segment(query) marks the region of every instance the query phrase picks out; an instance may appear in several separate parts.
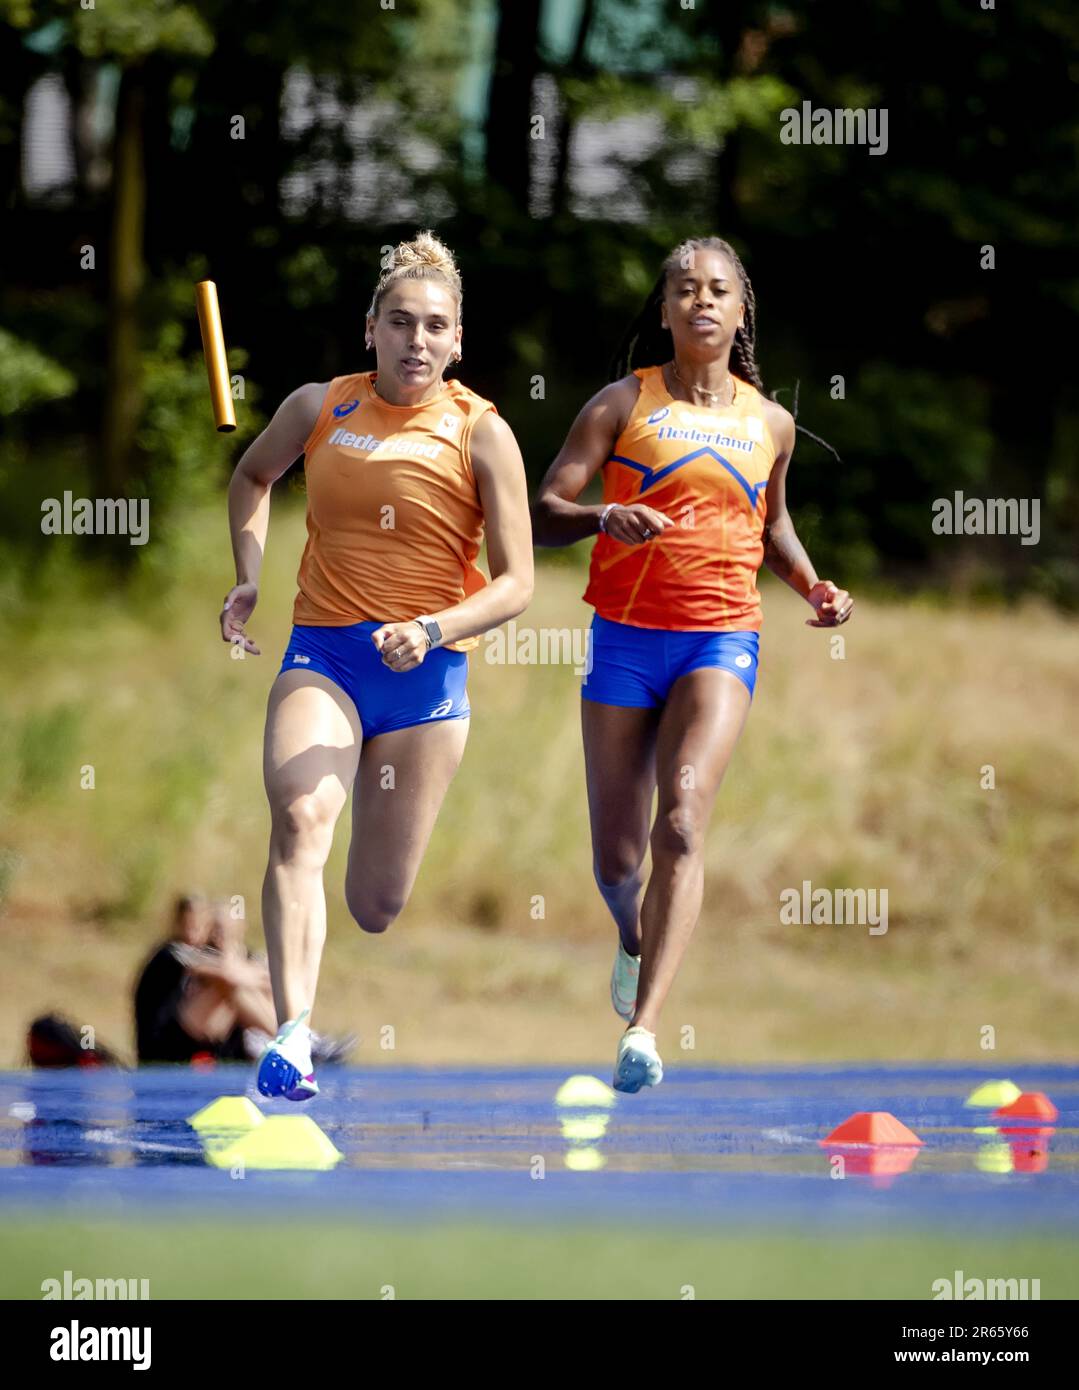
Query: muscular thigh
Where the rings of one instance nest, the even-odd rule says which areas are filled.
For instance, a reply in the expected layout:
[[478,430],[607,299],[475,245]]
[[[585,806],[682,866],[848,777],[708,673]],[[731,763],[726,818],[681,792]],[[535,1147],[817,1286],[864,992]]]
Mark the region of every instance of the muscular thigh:
[[647,849],[652,802],[656,783],[656,743],[660,712],[656,709],[623,707],[582,700],[582,724],[589,808],[595,864],[601,878],[612,884],[638,869]]
[[362,745],[362,730],[353,702],[336,684],[319,674],[290,670],[279,676],[270,692],[264,746],[264,780],[272,811],[276,814],[305,801],[337,819],[355,777]]
[[446,792],[461,761],[467,739],[469,720],[448,718],[377,735],[363,746],[354,792],[352,837],[348,869],[350,899],[402,904],[409,894]]
[[671,688],[660,720],[656,752],[657,784],[659,796],[657,818],[675,806],[691,807],[705,816],[714,800],[751,706],[748,690],[740,679],[723,670],[702,667],[679,678]]

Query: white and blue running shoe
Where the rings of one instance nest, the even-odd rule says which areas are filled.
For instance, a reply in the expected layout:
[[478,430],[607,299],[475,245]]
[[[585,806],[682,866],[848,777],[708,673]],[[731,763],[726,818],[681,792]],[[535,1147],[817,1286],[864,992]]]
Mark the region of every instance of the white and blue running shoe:
[[257,1087],[260,1094],[269,1097],[281,1097],[293,1101],[305,1101],[318,1094],[319,1088],[313,1072],[310,1029],[303,1022],[309,1011],[305,1009],[296,1020],[287,1021],[262,1055],[258,1066]]
[[656,1047],[655,1035],[642,1027],[635,1026],[626,1030],[620,1041],[612,1085],[614,1090],[625,1093],[636,1093],[644,1087],[652,1087],[659,1084],[663,1077],[663,1066]]

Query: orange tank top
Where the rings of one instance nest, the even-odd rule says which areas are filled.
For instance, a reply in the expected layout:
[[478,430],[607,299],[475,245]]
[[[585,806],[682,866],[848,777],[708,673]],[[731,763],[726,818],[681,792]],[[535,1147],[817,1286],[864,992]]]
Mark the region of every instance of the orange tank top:
[[712,409],[673,399],[665,387],[660,366],[635,369],[640,385],[638,400],[603,469],[603,503],[644,503],[669,516],[675,524],[652,540],[631,547],[602,534],[594,546],[585,598],[603,618],[635,626],[670,630],[755,631],[762,625],[756,575],[762,562],[767,483],[776,453],[764,416],[762,396],[753,386],[736,377],[733,404]]
[[[333,378],[305,449],[308,537],[299,570],[293,623],[317,626],[342,626],[363,621],[403,621],[455,605],[488,582],[475,563],[483,537],[483,513],[469,455],[469,440],[477,420],[494,406],[454,378],[437,397],[419,406],[395,406],[383,400],[372,387],[377,373],[367,372]],[[475,636],[447,645],[458,652],[475,648],[479,640]]]

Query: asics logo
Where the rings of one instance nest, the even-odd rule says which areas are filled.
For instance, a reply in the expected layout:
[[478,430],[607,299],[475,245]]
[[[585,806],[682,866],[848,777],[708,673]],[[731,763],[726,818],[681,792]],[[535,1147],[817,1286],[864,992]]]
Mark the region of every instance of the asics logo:
[[294,664],[310,664],[310,656],[299,654],[293,654],[293,660]]
[[734,660],[735,665],[741,668],[749,667],[752,663],[752,659],[750,655],[743,653],[735,657]]
[[436,708],[431,711],[431,718],[444,716],[451,712],[453,705],[453,700],[450,698],[440,703]]
[[340,404],[333,408],[332,414],[337,418],[344,418],[353,412],[359,406],[359,399],[357,398],[349,402]]

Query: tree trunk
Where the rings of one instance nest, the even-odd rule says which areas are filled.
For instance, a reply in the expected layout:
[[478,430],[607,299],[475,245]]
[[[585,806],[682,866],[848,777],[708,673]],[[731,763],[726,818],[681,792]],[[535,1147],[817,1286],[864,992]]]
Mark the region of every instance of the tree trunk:
[[486,172],[488,181],[500,187],[513,198],[521,211],[527,211],[530,174],[530,122],[532,114],[532,86],[538,63],[537,55],[541,0],[501,0],[486,123]]
[[142,407],[138,306],[145,275],[144,258],[145,182],[142,128],[145,100],[142,68],[136,65],[125,69],[120,85],[113,159],[110,240],[106,255],[108,268],[107,368],[100,477],[110,497],[126,496],[135,471],[136,453],[135,439]]
[[[569,160],[572,137],[575,123],[571,118],[567,102],[563,98],[551,208],[552,216],[556,217],[566,210],[568,199]],[[581,15],[573,51],[566,70],[566,75],[580,77],[585,71],[584,56],[588,38],[595,15],[596,0],[585,0]]]

